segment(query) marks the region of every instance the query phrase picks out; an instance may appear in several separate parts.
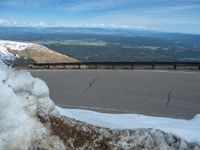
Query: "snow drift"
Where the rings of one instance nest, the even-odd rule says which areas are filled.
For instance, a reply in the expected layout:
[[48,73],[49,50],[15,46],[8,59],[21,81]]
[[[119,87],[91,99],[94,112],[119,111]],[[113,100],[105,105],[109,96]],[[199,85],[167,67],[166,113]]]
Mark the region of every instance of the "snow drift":
[[52,136],[50,130],[41,123],[38,119],[37,114],[47,115],[45,114],[54,115],[58,115],[57,111],[55,110],[55,106],[49,98],[48,88],[44,82],[38,79],[32,77],[28,72],[18,71],[16,72],[9,68],[4,64],[0,62],[0,115],[0,150],[12,150],[16,149],[25,150],[38,148],[43,149],[63,149],[63,144],[58,137]]
[[136,114],[111,114],[94,112],[94,111],[75,109],[65,109],[58,107],[57,108],[62,115],[70,117],[96,126],[113,129],[133,129],[146,128],[159,129],[168,133],[171,133],[184,139],[191,142],[195,142],[200,143],[200,116],[199,114],[194,116],[191,120],[179,119],[168,118],[158,117],[154,117]]
[[106,128],[101,128],[78,121],[72,119],[67,116],[62,117],[49,97],[49,91],[47,85],[42,80],[32,77],[31,74],[25,71],[15,71],[11,68],[8,68],[5,64],[0,61],[0,150],[32,150],[41,149],[52,150],[79,149],[200,149],[199,145],[194,143],[190,143],[172,134],[166,133],[162,131],[153,129],[145,129],[129,130],[125,129],[117,130],[113,130]]

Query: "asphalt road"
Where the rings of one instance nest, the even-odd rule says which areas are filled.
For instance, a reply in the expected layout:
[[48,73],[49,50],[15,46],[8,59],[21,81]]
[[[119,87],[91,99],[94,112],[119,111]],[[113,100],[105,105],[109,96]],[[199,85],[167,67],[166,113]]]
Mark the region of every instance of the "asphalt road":
[[151,71],[147,70],[141,71],[137,70],[133,71],[129,70],[116,70],[118,71],[110,70],[67,70],[63,71],[55,70],[43,70],[37,71],[31,71],[34,76],[45,80],[50,89],[50,97],[57,105],[68,108],[89,109],[102,112],[121,113],[133,113],[157,116],[162,116],[169,117],[190,119],[196,114],[200,113],[200,73],[196,72],[166,71]]

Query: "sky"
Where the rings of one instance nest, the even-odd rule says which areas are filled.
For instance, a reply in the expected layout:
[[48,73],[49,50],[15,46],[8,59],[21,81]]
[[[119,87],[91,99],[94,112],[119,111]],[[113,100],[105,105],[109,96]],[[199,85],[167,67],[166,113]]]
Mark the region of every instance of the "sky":
[[191,33],[200,34],[200,0],[0,0],[0,26],[16,26],[39,27],[98,27],[107,28],[105,27],[114,28],[129,28],[147,30],[151,30],[167,32],[172,32]]

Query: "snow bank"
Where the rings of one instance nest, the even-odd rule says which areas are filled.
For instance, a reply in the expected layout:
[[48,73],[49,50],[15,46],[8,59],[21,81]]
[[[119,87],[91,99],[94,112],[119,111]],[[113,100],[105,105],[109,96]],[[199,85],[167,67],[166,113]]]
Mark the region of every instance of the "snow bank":
[[147,116],[143,115],[131,114],[115,114],[99,113],[91,111],[86,110],[72,109],[65,109],[58,107],[57,108],[57,109],[62,115],[78,120],[91,124],[101,127],[104,127],[114,129],[133,129],[146,128],[159,129],[165,132],[174,134],[190,142],[196,142],[200,143],[200,115],[196,115],[193,119],[189,120],[175,119],[170,118],[154,117]]
[[14,150],[18,149],[22,150],[35,149],[64,149],[63,143],[59,139],[59,138],[50,134],[50,130],[42,124],[39,120],[37,116],[39,114],[45,116],[46,114],[55,116],[59,114],[55,109],[54,103],[49,99],[49,95],[48,88],[44,82],[38,79],[32,77],[28,72],[20,71],[15,72],[0,61],[0,150]]
[[14,59],[14,55],[13,54],[9,52],[9,50],[13,50],[20,51],[28,48],[32,46],[34,44],[30,43],[17,42],[2,40],[0,40],[0,59],[12,60]]

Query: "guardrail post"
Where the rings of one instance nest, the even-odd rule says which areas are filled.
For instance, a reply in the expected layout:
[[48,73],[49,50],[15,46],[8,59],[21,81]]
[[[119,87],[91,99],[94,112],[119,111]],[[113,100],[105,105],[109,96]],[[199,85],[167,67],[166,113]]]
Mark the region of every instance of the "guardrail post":
[[113,71],[115,68],[115,64],[113,62],[112,67]]
[[198,67],[199,71],[200,69],[200,64]]
[[131,69],[133,70],[134,69],[134,65],[132,63],[131,65]]
[[177,65],[175,63],[174,68],[175,69],[177,69]]
[[79,63],[78,65],[78,69],[81,69],[81,65]]
[[152,69],[156,68],[155,67],[155,64],[153,62],[152,64]]
[[50,69],[50,65],[48,63],[47,68]]
[[63,64],[63,69],[65,69],[65,64]]
[[97,64],[95,64],[95,69],[98,69]]

